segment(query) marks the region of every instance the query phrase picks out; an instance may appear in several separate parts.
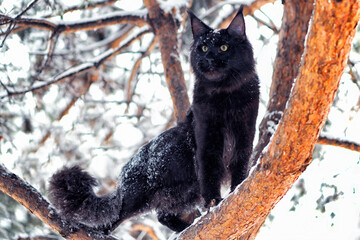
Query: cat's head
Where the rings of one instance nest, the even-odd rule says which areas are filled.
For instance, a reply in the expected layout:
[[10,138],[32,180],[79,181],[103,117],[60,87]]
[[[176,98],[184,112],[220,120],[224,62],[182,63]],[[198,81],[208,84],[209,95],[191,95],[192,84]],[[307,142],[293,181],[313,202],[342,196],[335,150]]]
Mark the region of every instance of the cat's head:
[[232,81],[237,81],[248,74],[254,72],[254,64],[253,53],[251,45],[247,39],[245,31],[245,23],[242,11],[243,7],[242,6],[232,21],[227,29],[215,30],[211,28],[194,15],[191,11],[187,11],[191,21],[191,25],[193,36],[193,42],[191,50],[191,64],[197,80],[201,81],[217,83],[226,82],[225,85],[230,85]]

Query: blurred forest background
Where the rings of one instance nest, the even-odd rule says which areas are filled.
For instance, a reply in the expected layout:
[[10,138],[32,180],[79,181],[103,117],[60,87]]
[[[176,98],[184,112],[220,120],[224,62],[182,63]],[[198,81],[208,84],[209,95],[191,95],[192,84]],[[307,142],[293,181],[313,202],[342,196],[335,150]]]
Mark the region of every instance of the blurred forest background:
[[[142,0],[47,0],[43,1],[13,0],[0,0],[0,163],[35,187],[45,196],[49,177],[64,165],[79,164],[100,180],[103,187],[98,191],[104,193],[112,190],[124,163],[145,143],[169,127],[174,126],[179,115],[174,116],[174,100],[169,91],[171,87],[165,76],[159,44],[146,21],[146,8]],[[256,239],[319,240],[339,239],[360,240],[360,152],[319,143],[314,151],[312,163],[294,186],[272,212]],[[213,27],[225,27],[241,3],[249,6],[245,17],[247,35],[253,46],[257,63],[257,70],[261,83],[261,100],[258,124],[267,116],[266,109],[269,101],[270,89],[282,21],[283,5],[282,1],[238,1],[202,0],[190,2],[183,0],[170,1],[159,1],[162,10],[172,12],[179,30],[177,35],[178,51],[188,95],[191,100],[194,79],[189,65],[189,52],[192,36],[184,9],[190,5],[195,14]],[[322,135],[325,144],[334,143],[334,139],[345,147],[350,142],[360,143],[360,32],[355,37],[350,57]],[[10,197],[0,191],[0,239],[62,239],[58,235]],[[172,233],[161,225],[151,213],[127,221],[118,228],[116,234],[121,239],[167,239]],[[276,130],[276,122],[269,121],[266,126],[269,133]]]

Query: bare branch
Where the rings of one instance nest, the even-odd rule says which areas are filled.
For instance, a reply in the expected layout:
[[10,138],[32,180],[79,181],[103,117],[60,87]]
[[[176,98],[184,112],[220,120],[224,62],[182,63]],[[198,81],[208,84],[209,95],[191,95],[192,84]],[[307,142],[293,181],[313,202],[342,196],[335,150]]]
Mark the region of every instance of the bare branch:
[[57,41],[59,37],[59,33],[54,32],[50,38],[49,49],[47,54],[43,61],[42,65],[37,70],[37,75],[40,75],[45,68],[47,67],[53,56]]
[[359,143],[350,141],[343,139],[336,138],[322,134],[320,134],[317,143],[323,145],[329,145],[333,146],[340,147],[350,150],[360,152],[360,145]]
[[24,10],[15,17],[15,19],[18,19],[30,9],[39,1],[37,0],[33,0]]
[[252,17],[259,23],[267,27],[272,30],[276,35],[277,33],[278,35],[279,31],[274,23],[264,12],[260,10],[264,15],[265,16],[266,16],[269,21],[269,23],[266,22],[257,17],[253,14],[251,14],[251,18]]
[[[246,5],[243,10],[243,12],[244,16],[249,15],[253,15],[255,11],[259,9],[264,5],[266,4],[275,2],[275,0],[254,0],[250,5]],[[224,19],[218,27],[219,28],[226,28],[232,20],[237,12],[238,9],[234,9],[234,12],[225,18]],[[219,4],[223,4],[221,6],[225,4],[229,4],[229,0],[228,2],[221,3]],[[238,2],[235,4],[239,4]]]
[[[102,1],[96,1],[86,2],[86,4],[82,4],[78,6],[73,6],[69,8],[62,10],[62,14],[78,10],[87,10],[100,7],[108,6],[116,2],[116,0],[106,0]],[[13,34],[19,31],[21,31],[29,27],[25,26],[19,27],[20,26],[15,26],[9,30],[6,31],[2,33],[0,33],[0,37],[2,36],[6,36],[11,33]],[[18,18],[21,16],[37,2],[39,0],[34,0],[22,13],[17,16]],[[54,16],[59,15],[59,13],[53,14],[53,13],[42,17],[45,18],[49,18]],[[1,22],[0,25],[11,22],[11,19],[9,19],[6,21]],[[5,15],[1,15],[0,20],[3,16],[5,20],[6,16]]]
[[[15,29],[16,25],[12,21],[8,20],[8,23],[10,23],[7,29],[4,34],[5,37],[0,45],[0,47],[4,47],[3,46],[7,38],[11,32]],[[15,17],[15,19],[18,19],[24,14],[37,3],[38,0],[33,0],[26,8]],[[1,15],[1,17],[0,20],[2,17]]]
[[[80,88],[77,92],[78,94],[72,97],[72,98],[69,102],[56,118],[55,121],[60,121],[63,117],[67,115],[70,110],[75,104],[79,98],[87,93],[90,88],[91,84],[95,82],[98,78],[99,76],[98,72],[92,71],[94,72],[91,72],[89,77],[85,77],[81,79],[82,83],[82,84]],[[37,145],[37,147],[35,147],[28,152],[35,153],[40,147],[44,145],[47,140],[48,140],[52,133],[51,128],[47,130],[47,131],[43,136]]]

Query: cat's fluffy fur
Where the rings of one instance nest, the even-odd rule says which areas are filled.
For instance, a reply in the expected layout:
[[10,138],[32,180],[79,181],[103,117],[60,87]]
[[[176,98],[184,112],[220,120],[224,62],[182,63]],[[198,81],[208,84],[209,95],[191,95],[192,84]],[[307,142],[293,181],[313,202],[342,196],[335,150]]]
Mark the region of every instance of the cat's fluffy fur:
[[259,99],[259,83],[255,68],[252,47],[245,34],[245,24],[241,8],[227,29],[213,30],[205,24],[194,15],[190,13],[194,38],[191,54],[191,64],[196,78],[192,108],[194,114],[196,143],[197,147],[196,154],[196,163],[201,192],[207,207],[214,199],[216,204],[221,200],[220,189],[221,182],[229,177],[231,181],[231,191],[246,178],[247,166],[252,150]]
[[[138,214],[152,210],[156,210],[160,222],[175,231],[182,231],[190,224],[181,219],[181,215],[204,203],[208,206],[214,198],[217,204],[221,198],[219,190],[220,184],[228,174],[231,178],[232,190],[245,178],[246,168],[252,148],[259,97],[258,81],[254,68],[254,62],[251,46],[246,37],[242,8],[227,29],[215,31],[206,25],[191,13],[189,15],[191,19],[194,38],[191,54],[191,62],[196,79],[193,104],[184,122],[180,123],[175,127],[164,132],[144,146],[139,151],[123,168],[118,183],[116,191],[104,196],[97,196],[92,189],[97,184],[94,178],[77,166],[64,168],[52,176],[49,189],[51,201],[64,217],[106,230],[112,231],[124,220]],[[219,53],[219,46],[227,44],[227,50]],[[206,53],[200,48],[205,45],[209,48]]]
[[116,191],[104,196],[97,196],[92,189],[97,185],[94,178],[77,166],[64,168],[52,176],[49,189],[51,201],[66,219],[73,219],[91,226],[98,227],[111,231],[115,228],[124,220],[138,214],[152,210],[156,210],[160,222],[175,231],[180,231],[190,225],[180,218],[182,214],[191,211],[201,200],[199,187],[194,168],[195,143],[192,122],[192,114],[190,111],[185,121],[175,127],[164,132],[141,148],[123,168],[119,178]]

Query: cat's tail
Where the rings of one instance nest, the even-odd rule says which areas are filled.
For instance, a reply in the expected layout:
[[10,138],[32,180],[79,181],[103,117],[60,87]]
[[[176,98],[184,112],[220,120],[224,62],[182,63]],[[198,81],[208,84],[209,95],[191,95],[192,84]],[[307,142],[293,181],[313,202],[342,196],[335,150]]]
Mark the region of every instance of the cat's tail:
[[49,189],[49,196],[50,200],[57,210],[59,210],[61,215],[68,219],[74,219],[93,227],[110,226],[118,219],[121,208],[121,198],[119,189],[113,192],[103,196],[97,196],[94,192],[93,188],[97,185],[97,180],[78,166],[74,166],[72,167],[65,167],[56,173],[51,177]]

